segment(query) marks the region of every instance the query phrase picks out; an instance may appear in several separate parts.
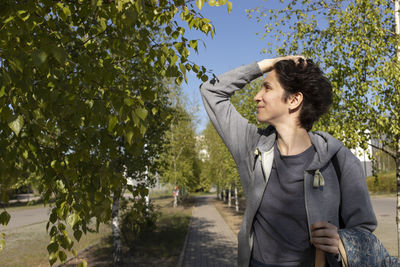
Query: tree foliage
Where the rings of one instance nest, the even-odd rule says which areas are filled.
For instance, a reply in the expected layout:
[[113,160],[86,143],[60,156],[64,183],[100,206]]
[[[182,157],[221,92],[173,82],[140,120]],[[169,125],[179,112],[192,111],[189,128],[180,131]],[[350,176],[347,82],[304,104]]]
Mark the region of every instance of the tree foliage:
[[[74,237],[78,242],[83,232],[90,231],[89,222],[95,217],[97,225],[110,219],[111,213],[112,192],[127,182],[123,174],[123,165],[127,166],[129,174],[139,169],[140,156],[146,155],[145,148],[147,130],[154,116],[162,125],[167,119],[168,115],[161,100],[165,90],[164,79],[169,77],[179,84],[185,79],[188,71],[194,71],[199,79],[206,80],[206,69],[188,60],[190,51],[197,51],[197,40],[188,40],[181,24],[186,23],[188,27],[209,34],[213,34],[213,26],[194,9],[193,5],[182,0],[168,0],[60,1],[41,0],[31,1],[15,1],[7,0],[0,3],[0,186],[1,201],[7,202],[7,189],[24,179],[27,171],[40,179],[40,192],[46,202],[53,196],[56,201],[47,226],[51,239],[48,249],[50,264],[66,260],[65,250],[72,250],[74,242],[65,230],[68,224],[74,231]],[[0,215],[0,223],[6,225],[10,219],[8,213],[4,210]],[[131,188],[134,194],[144,193]]]
[[[171,184],[185,190],[186,192],[193,191],[198,187],[200,178],[200,163],[199,154],[194,126],[192,117],[178,99],[175,103],[173,116],[169,129],[166,134],[166,141],[163,147],[163,152],[160,156],[159,162],[161,166],[158,171],[163,182]],[[173,97],[180,98],[179,94]]]
[[228,187],[229,185],[236,184],[239,179],[239,176],[235,162],[232,156],[225,145],[212,124],[209,121],[203,133],[205,141],[206,149],[208,153],[209,157],[204,163],[203,169],[209,178],[212,183],[216,185],[219,190],[221,190],[225,187]]
[[256,105],[254,99],[255,96],[261,88],[264,78],[260,77],[259,79],[254,80],[248,84],[242,89],[235,92],[231,99],[232,104],[233,104],[238,112],[251,123],[256,125],[259,127],[265,127],[265,125],[260,125],[256,118]]
[[384,133],[387,137],[382,141],[384,145],[392,145],[398,142],[398,137],[400,133],[399,119],[400,88],[399,71],[399,63],[395,56],[396,45],[400,41],[393,32],[394,24],[392,1],[369,1],[365,0],[343,1],[293,1],[279,9],[266,9],[260,8],[248,10],[250,17],[255,13],[259,21],[267,21],[264,36],[273,35],[276,40],[275,47],[269,42],[266,51],[273,53],[274,49],[279,55],[301,53],[308,57],[315,59],[326,73],[333,86],[334,92],[334,103],[329,116],[324,118],[315,128],[326,130],[338,137],[351,147],[359,146],[366,148],[371,137],[379,136]]

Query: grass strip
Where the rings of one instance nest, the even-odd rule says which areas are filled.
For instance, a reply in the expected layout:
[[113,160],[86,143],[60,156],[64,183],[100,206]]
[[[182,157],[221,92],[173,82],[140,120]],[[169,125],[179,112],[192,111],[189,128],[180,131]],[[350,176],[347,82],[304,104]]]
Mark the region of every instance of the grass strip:
[[[174,209],[172,196],[168,195],[153,195],[152,200],[156,206],[160,216],[157,221],[157,227],[155,231],[147,236],[133,247],[123,247],[123,255],[124,261],[122,266],[132,266],[139,267],[146,266],[168,267],[177,266],[181,250],[185,240],[192,211],[193,203],[192,199],[187,200],[179,206]],[[112,266],[112,239],[109,238],[100,244],[79,255],[77,259],[71,261],[64,267],[70,267],[75,266],[83,259],[87,260],[88,266],[104,267]]]
[[[0,254],[0,262],[2,267],[11,267],[42,266],[49,266],[47,246],[49,242],[49,236],[46,230],[46,222],[39,223],[4,231],[6,235],[5,239],[6,241],[6,245],[4,249]],[[75,242],[74,248],[78,251],[97,243],[103,238],[109,235],[110,231],[110,225],[101,225],[98,233],[88,233],[87,235],[83,235],[79,243]],[[72,256],[71,252],[66,254],[68,257]],[[69,231],[70,236],[73,237],[72,231]]]

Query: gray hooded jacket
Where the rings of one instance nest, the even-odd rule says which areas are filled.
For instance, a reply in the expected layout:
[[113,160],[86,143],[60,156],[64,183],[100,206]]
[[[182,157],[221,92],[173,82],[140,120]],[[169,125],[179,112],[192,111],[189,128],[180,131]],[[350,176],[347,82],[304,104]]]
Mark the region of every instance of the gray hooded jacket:
[[[238,237],[238,266],[249,266],[253,244],[253,219],[259,207],[270,175],[273,159],[273,147],[276,136],[275,128],[270,126],[262,130],[250,123],[238,113],[231,103],[230,98],[236,90],[240,89],[253,80],[263,75],[256,62],[246,66],[239,67],[202,84],[200,88],[206,110],[213,124],[232,155],[238,167],[243,190],[246,198],[246,207],[241,228]],[[335,225],[339,228],[339,218],[341,218],[341,226],[347,228],[361,228],[372,232],[376,227],[377,223],[366,185],[364,174],[360,161],[339,141],[328,134],[323,132],[309,132],[310,138],[316,150],[315,156],[304,175],[304,197],[310,235],[310,224],[321,221],[328,221]],[[331,160],[336,155],[339,168],[339,180]],[[332,262],[333,257],[327,256],[328,262]]]

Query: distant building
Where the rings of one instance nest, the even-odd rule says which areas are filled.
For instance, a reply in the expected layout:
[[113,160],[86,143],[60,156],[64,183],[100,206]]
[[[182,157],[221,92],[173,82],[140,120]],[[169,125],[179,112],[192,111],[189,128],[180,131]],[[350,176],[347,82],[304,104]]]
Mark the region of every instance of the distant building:
[[372,161],[370,155],[372,155],[373,152],[371,147],[369,145],[367,150],[365,150],[361,148],[351,149],[351,151],[361,162],[363,169],[365,177],[368,177],[372,175]]

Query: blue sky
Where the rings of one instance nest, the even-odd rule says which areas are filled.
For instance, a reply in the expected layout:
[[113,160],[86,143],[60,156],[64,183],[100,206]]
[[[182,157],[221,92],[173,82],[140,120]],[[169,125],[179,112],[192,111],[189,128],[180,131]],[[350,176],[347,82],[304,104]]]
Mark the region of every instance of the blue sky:
[[[257,23],[255,19],[249,19],[246,14],[245,9],[254,8],[258,6],[262,6],[270,8],[274,8],[278,5],[279,1],[245,0],[231,0],[233,7],[230,15],[228,15],[227,6],[215,7],[210,7],[206,3],[200,13],[205,17],[211,20],[216,32],[213,38],[207,37],[201,32],[186,30],[187,39],[202,39],[206,45],[205,49],[201,41],[199,44],[199,54],[192,52],[190,56],[190,60],[201,66],[202,65],[217,75],[221,74],[238,66],[248,64],[270,56],[271,55],[261,54],[261,50],[267,46],[268,39],[260,40],[260,36],[255,33],[263,33],[263,22]],[[199,122],[196,127],[198,135],[205,128],[208,118],[203,106],[198,87],[202,83],[193,72],[188,72],[188,84],[183,83],[182,86],[185,93],[191,104],[198,104],[200,108],[198,115]]]

